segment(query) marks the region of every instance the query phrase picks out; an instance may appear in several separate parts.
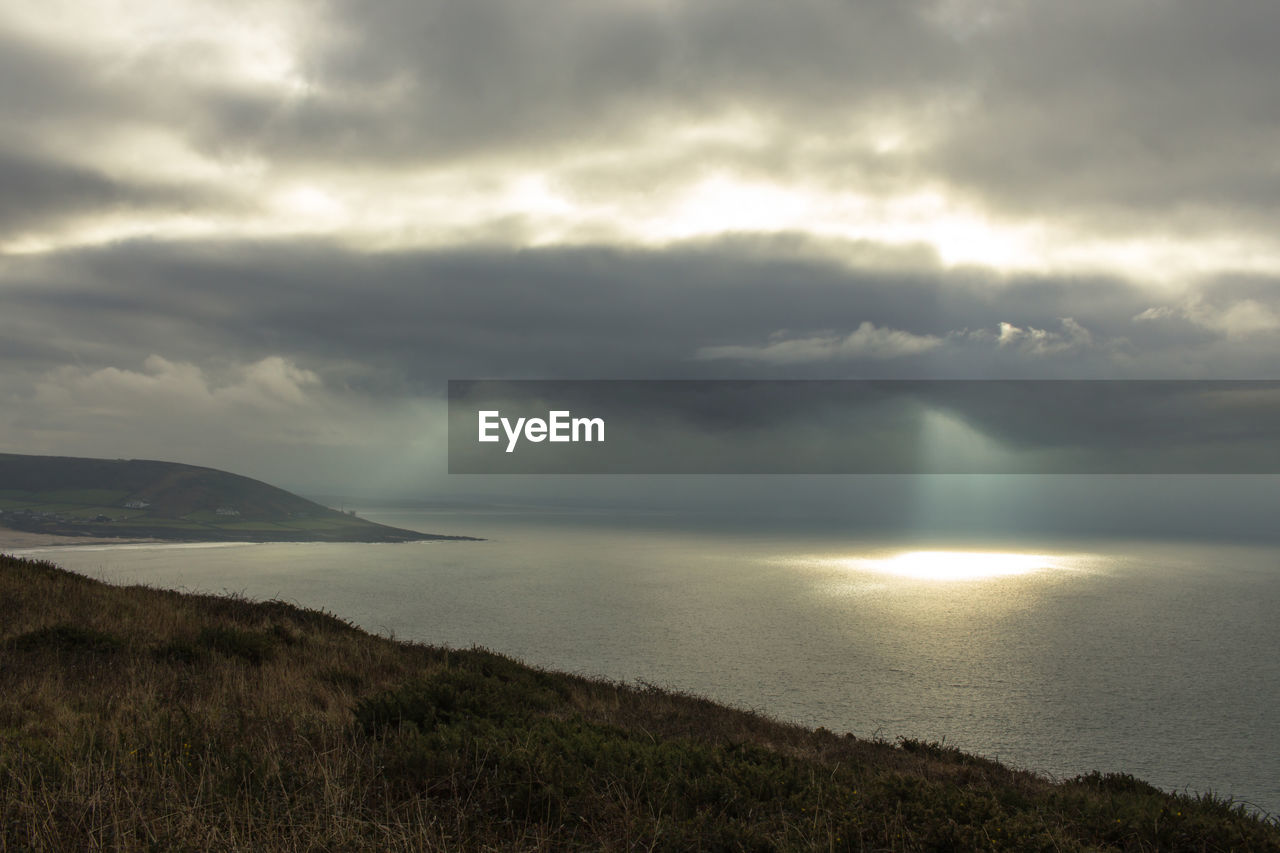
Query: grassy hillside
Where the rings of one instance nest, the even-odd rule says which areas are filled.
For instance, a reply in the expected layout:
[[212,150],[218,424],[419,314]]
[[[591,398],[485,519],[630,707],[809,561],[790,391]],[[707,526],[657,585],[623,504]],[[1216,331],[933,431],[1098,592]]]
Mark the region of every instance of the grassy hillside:
[[260,481],[214,469],[150,460],[113,460],[0,454],[0,526],[33,532],[76,536],[247,541],[398,541],[450,538],[380,525],[334,510]]
[[786,725],[689,696],[540,671],[485,651],[448,651],[373,637],[330,615],[289,605],[106,585],[43,563],[0,556],[0,849],[251,850],[997,850],[1280,851],[1280,829],[1218,799],[1167,795],[1131,777],[1094,774],[1058,784],[938,745],[905,740],[893,745]]

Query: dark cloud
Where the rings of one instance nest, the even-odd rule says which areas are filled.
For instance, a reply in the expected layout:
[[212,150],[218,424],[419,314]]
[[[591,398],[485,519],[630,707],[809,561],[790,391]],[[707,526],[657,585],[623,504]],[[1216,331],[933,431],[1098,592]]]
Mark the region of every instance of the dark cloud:
[[23,138],[30,140],[38,133],[58,132],[52,121],[58,118],[74,117],[81,122],[90,122],[103,117],[121,105],[97,80],[96,73],[99,69],[91,58],[69,50],[62,50],[0,32],[0,108],[7,122],[6,135],[8,139]]
[[[1207,490],[1195,482],[1090,480],[1091,487],[1013,478],[978,487],[982,501],[967,500],[959,481],[857,479],[841,484],[792,479],[685,482],[445,477],[443,414],[438,404],[449,378],[763,378],[1003,376],[1201,375],[1229,363],[1275,368],[1280,356],[1267,339],[1238,339],[1180,314],[1137,322],[1131,318],[1159,304],[1148,290],[1116,279],[996,279],[971,271],[891,274],[751,250],[739,240],[664,251],[576,250],[355,253],[316,243],[127,244],[104,249],[7,259],[1,284],[7,310],[0,317],[1,434],[9,451],[168,458],[228,468],[323,493],[414,495],[693,507],[751,516],[782,512],[889,528],[918,524],[931,531],[1167,532],[1254,535],[1266,530],[1254,502],[1259,490],[1217,481]],[[797,336],[824,329],[851,330],[864,322],[944,339],[940,349],[888,361],[869,358],[783,365],[695,359],[698,348],[723,342],[765,342],[781,328]],[[662,434],[675,451],[728,453],[715,440],[740,422],[757,452],[821,455],[812,433],[777,409],[763,420],[723,400]],[[967,396],[930,402],[1003,445],[1062,443],[1055,405],[1026,412],[997,399]],[[1065,316],[1089,330],[1092,346],[1045,351],[999,341],[1000,323],[1061,333]],[[1121,438],[1115,420],[1136,414],[1146,429],[1178,414],[1136,398],[1109,404],[1084,423]],[[1226,307],[1249,299],[1276,305],[1261,280],[1230,280],[1185,303]],[[945,452],[949,441],[914,425],[899,435],[899,454]],[[1238,425],[1260,427],[1259,411],[1235,405]],[[1108,350],[1105,345],[1127,334],[1126,347]]]
[[349,154],[361,146],[368,155],[422,160],[496,151],[527,153],[547,146],[593,144],[616,134],[736,107],[806,117],[928,92],[956,64],[955,46],[916,20],[908,6],[891,2],[849,3],[809,0],[784,7],[765,2],[631,3],[602,4],[569,0],[532,7],[514,0],[481,0],[471,3],[332,4],[332,26],[344,35],[316,45],[310,59],[319,94],[301,105],[291,122],[281,124],[273,141],[292,153]]
[[1119,218],[1159,215],[1162,227],[1225,227],[1236,217],[1248,219],[1274,207],[1280,182],[1267,151],[1280,126],[1280,111],[1271,82],[1280,74],[1280,59],[1270,45],[1280,28],[1280,8],[1263,0],[1236,0],[1211,6],[1172,0],[1165,2],[1026,4],[990,37],[974,41],[971,57],[980,82],[974,109],[933,154],[936,170],[983,198],[1023,215],[1056,216],[1113,214]]
[[213,189],[126,180],[111,177],[99,171],[41,158],[19,155],[0,150],[0,184],[5,190],[0,196],[0,238],[20,236],[58,222],[85,220],[99,221],[102,217],[123,213],[172,214],[198,208],[202,210],[245,211],[248,206]]
[[[1272,38],[1280,29],[1280,9],[1266,0],[1231,0],[1211,6],[1166,0],[1029,3],[750,2],[595,3],[561,0],[531,6],[514,0],[332,4],[308,14],[290,41],[293,82],[255,82],[221,68],[218,46],[198,31],[135,51],[67,37],[57,47],[0,33],[0,115],[14,140],[13,158],[33,158],[49,140],[59,143],[28,167],[36,190],[31,219],[112,207],[147,192],[95,171],[70,143],[98,144],[123,128],[160,130],[211,163],[257,162],[271,178],[354,176],[447,166],[463,170],[497,162],[538,170],[571,152],[559,179],[585,198],[644,192],[663,180],[675,186],[709,172],[726,171],[797,186],[878,195],[924,186],[947,187],[978,208],[1026,222],[1063,225],[1087,236],[1246,237],[1271,242],[1270,223],[1280,187],[1271,151],[1280,115],[1272,84],[1280,72]],[[737,116],[746,123],[729,138],[682,138],[679,131],[692,123]],[[896,138],[892,152],[876,150],[881,132]],[[599,150],[616,153],[605,166],[591,158]],[[48,200],[75,193],[75,204]]]
[[[1280,28],[1280,10],[1265,0],[1238,0],[1209,7],[1180,2],[1023,4],[971,38],[958,38],[907,3],[810,1],[797,4],[703,2],[670,4],[553,2],[532,8],[512,0],[479,0],[473,3],[335,4],[329,8],[335,37],[313,40],[307,50],[307,69],[316,83],[310,95],[287,103],[247,90],[206,94],[208,108],[194,129],[208,149],[235,141],[274,158],[362,161],[377,167],[492,156],[526,158],[552,150],[625,144],[627,136],[739,109],[760,119],[759,140],[736,152],[711,145],[668,167],[684,173],[720,162],[776,176],[789,172],[813,182],[843,181],[859,189],[883,183],[885,172],[946,183],[1010,214],[1083,223],[1102,214],[1139,232],[1154,225],[1135,218],[1160,213],[1159,229],[1228,229],[1235,220],[1256,229],[1280,196],[1270,151],[1280,117],[1272,85],[1280,70],[1271,42]],[[890,116],[925,145],[913,154],[862,162],[856,133]]]
[[[1233,305],[1255,320],[1263,309],[1280,315],[1280,300],[1259,279],[1225,283],[1162,306],[1160,296],[1118,279],[996,278],[972,272],[850,270],[835,262],[761,256],[741,250],[742,240],[676,250],[540,249],[356,253],[314,243],[132,244],[10,261],[4,284],[10,309],[0,322],[8,339],[96,350],[121,367],[150,355],[198,361],[230,357],[246,361],[279,353],[316,367],[345,364],[350,379],[438,397],[447,378],[1257,378],[1280,362],[1273,335],[1231,336]],[[866,325],[935,341],[935,346],[892,352],[825,352],[787,362],[749,357],[779,340],[819,340],[857,334]],[[698,358],[708,348],[738,348],[738,357]],[[367,375],[359,380],[349,365],[363,365]]]

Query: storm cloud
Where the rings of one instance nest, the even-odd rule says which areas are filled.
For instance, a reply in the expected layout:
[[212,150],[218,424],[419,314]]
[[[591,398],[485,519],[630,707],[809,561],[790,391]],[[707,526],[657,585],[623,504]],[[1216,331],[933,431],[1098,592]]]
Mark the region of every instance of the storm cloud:
[[[381,490],[444,494],[444,384],[450,379],[1271,379],[1280,367],[1280,240],[1275,228],[1279,7],[1263,0],[1200,4],[1163,0],[1050,4],[1003,0],[738,2],[666,0],[428,3],[6,3],[0,21],[0,446],[14,452],[149,456],[216,465],[319,489]],[[1002,441],[1016,441],[1006,419],[952,407],[952,415]]]
[[[931,247],[949,262],[1029,269],[1142,270],[1162,279],[1235,271],[1275,272],[1280,256],[1269,223],[1279,187],[1270,147],[1280,119],[1272,84],[1279,70],[1270,37],[1280,24],[1274,3],[1237,0],[1208,7],[1172,0],[1048,4],[998,0],[947,0],[916,4],[811,0],[782,7],[766,2],[547,2],[535,8],[512,0],[377,4],[152,4],[139,0],[120,11],[76,4],[80,27],[59,25],[72,8],[14,5],[0,19],[6,69],[0,103],[14,157],[38,152],[70,176],[98,175],[114,192],[69,178],[65,192],[103,205],[103,221],[4,222],[8,245],[23,249],[153,235],[325,235],[383,247],[485,239],[519,243],[663,242],[735,231],[804,231],[834,238]],[[196,198],[159,216],[109,210],[112,197],[179,182]]]

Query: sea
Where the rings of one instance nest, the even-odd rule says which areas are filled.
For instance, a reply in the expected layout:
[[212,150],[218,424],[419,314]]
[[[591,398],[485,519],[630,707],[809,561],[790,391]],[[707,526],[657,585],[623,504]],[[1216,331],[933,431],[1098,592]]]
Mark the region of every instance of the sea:
[[501,509],[363,510],[363,518],[418,530],[485,539],[399,544],[148,544],[28,549],[22,552],[110,582],[277,599],[326,610],[380,635],[457,648],[486,647],[540,667],[680,690],[784,720],[870,738],[936,741],[1060,779],[1092,771],[1130,773],[1166,790],[1226,796],[1262,814],[1280,815],[1280,547],[1164,541],[963,541],[871,537],[825,528],[705,523],[676,515]]

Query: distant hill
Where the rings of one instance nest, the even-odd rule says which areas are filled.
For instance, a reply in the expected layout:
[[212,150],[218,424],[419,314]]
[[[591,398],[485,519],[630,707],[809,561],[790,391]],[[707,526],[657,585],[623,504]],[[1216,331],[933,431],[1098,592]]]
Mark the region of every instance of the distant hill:
[[46,534],[104,537],[229,541],[316,541],[389,542],[464,538],[421,533],[374,523],[322,505],[257,480],[210,468],[151,460],[102,459],[0,454],[0,526]]

